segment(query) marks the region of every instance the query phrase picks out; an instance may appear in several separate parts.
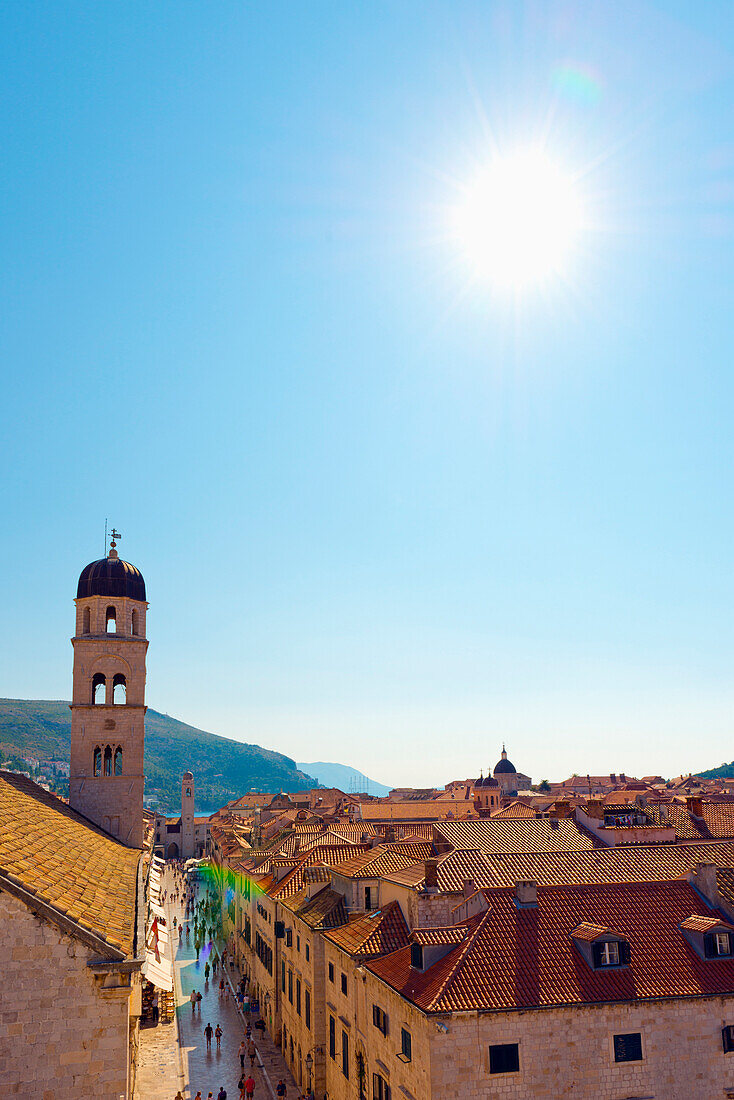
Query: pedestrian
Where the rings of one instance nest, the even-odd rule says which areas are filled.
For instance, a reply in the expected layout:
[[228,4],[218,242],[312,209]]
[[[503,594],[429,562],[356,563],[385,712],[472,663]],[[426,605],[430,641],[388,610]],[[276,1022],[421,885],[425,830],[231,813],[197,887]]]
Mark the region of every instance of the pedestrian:
[[212,1035],[215,1034],[210,1021],[205,1028],[206,1043],[207,1047],[207,1052],[211,1052],[211,1047]]
[[286,1085],[283,1079],[281,1078],[278,1083],[276,1090],[276,1095],[279,1097],[286,1097]]
[[245,1056],[247,1052],[247,1047],[243,1039],[240,1044],[239,1049],[239,1056],[242,1070],[244,1070],[244,1064]]
[[159,993],[157,989],[155,989],[152,1000],[153,1020],[157,1026],[159,1019]]
[[208,981],[210,972],[210,966],[208,961],[205,965],[204,971],[205,975],[205,981],[209,982]]
[[245,1076],[244,1070],[238,1082],[238,1087],[240,1091],[239,1100],[246,1100],[245,1093]]
[[197,992],[197,1007],[200,1015],[202,996],[201,992]]
[[217,1100],[227,1100],[227,1094],[224,1086],[221,1086],[220,1090],[217,1097]]
[[200,1089],[199,1091],[198,1089],[195,1097],[194,1100],[202,1100],[201,1093]]
[[180,1090],[179,1090],[176,1095],[177,1096],[173,1099],[176,1100],[184,1100],[183,1094],[182,1094]]
[[245,1082],[245,1089],[246,1097],[250,1100],[254,1096],[255,1082],[251,1074]]
[[192,1009],[192,1015],[194,1014],[196,1006],[197,1000],[197,992],[193,988],[190,996],[190,1000]]
[[250,1059],[251,1068],[254,1068],[254,1066],[256,1055],[256,1047],[254,1041],[250,1038],[248,1045],[247,1052]]
[[219,993],[220,999],[224,994],[225,982],[223,976],[220,980],[219,985]]
[[223,1032],[219,1023],[218,1022],[215,1032],[216,1041],[217,1047],[217,1051],[220,1051],[221,1037],[222,1039]]

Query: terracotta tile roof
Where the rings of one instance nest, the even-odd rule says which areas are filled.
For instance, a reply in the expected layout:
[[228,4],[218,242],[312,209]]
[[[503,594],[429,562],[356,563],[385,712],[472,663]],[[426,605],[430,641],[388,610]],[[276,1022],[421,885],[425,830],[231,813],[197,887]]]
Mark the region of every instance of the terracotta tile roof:
[[[272,898],[284,899],[300,893],[304,886],[304,872],[307,867],[314,867],[321,864],[327,867],[331,867],[343,862],[354,852],[356,846],[344,843],[336,846],[316,848],[302,855],[292,870],[288,873],[278,882],[273,883],[267,891]],[[362,850],[366,849],[365,845]]]
[[[611,883],[659,880],[683,876],[699,862],[734,868],[734,843],[722,841],[708,844],[674,845],[658,845],[606,848],[572,852],[536,853],[484,853],[470,849],[453,851],[439,858],[437,867],[439,891],[460,892],[469,879],[479,888],[502,885],[509,886],[520,880],[533,880],[545,885],[558,884]],[[416,888],[423,888],[424,868],[421,863],[391,874],[390,881]],[[731,890],[734,905],[734,872]]]
[[722,867],[723,860],[713,859],[700,862],[712,862],[719,865],[716,872],[717,885],[720,895],[728,905],[734,909],[734,859],[730,867]]
[[361,820],[388,823],[395,821],[435,821],[447,818],[459,820],[469,817],[475,818],[478,816],[472,804],[450,799],[426,801],[392,801],[361,803]]
[[344,896],[328,888],[320,891],[314,898],[305,900],[297,910],[297,914],[306,924],[315,929],[330,929],[339,927],[348,922],[348,914],[344,902]]
[[469,933],[469,927],[465,924],[451,926],[415,928],[411,934],[411,940],[423,946],[454,945],[464,942]]
[[512,819],[534,819],[536,815],[532,807],[523,802],[517,800],[491,814],[491,819],[503,818]]
[[[734,960],[702,960],[680,932],[680,924],[692,915],[706,917],[716,914],[687,882],[674,881],[579,887],[538,887],[538,906],[516,908],[513,889],[487,890],[488,910],[464,924],[469,930],[466,940],[423,973],[410,967],[410,949],[403,949],[368,964],[370,970],[422,1010],[440,1012],[507,1009],[550,1005],[632,1001],[650,998],[734,994]],[[572,942],[571,932],[584,922],[615,928],[631,945],[631,965],[618,969],[592,970]]]
[[140,850],[125,847],[98,828],[59,799],[25,777],[0,770],[0,870],[20,885],[127,955],[133,951],[136,914],[137,878]]
[[409,941],[409,930],[398,903],[394,900],[381,909],[358,918],[340,927],[324,933],[325,937],[351,955],[359,957],[372,957],[386,954],[404,947]]
[[691,839],[696,840],[727,838],[734,838],[734,803],[703,801],[701,809],[701,817],[698,818],[691,814],[685,805],[678,802],[673,801],[665,805],[670,819],[675,828],[677,838],[683,840]]
[[489,852],[528,852],[582,850],[603,846],[572,819],[561,819],[553,822],[549,819],[513,820],[492,818],[462,822],[442,822],[434,825],[434,834],[437,839],[443,839],[456,848],[476,848]]
[[724,920],[715,917],[692,915],[681,922],[681,928],[691,931],[706,933],[721,928],[727,930],[734,931],[734,927]]
[[433,846],[428,842],[408,843],[397,842],[393,844],[378,845],[353,857],[334,867],[335,873],[345,878],[379,878],[433,856],[434,854]]
[[[406,839],[413,837],[423,840],[433,840],[433,824],[429,822],[427,823],[419,823],[397,824],[393,826],[396,839]],[[382,831],[389,830],[390,824],[381,826]]]
[[602,936],[607,935],[619,936],[621,934],[607,927],[587,922],[582,922],[570,933],[573,939],[589,942],[594,942]]

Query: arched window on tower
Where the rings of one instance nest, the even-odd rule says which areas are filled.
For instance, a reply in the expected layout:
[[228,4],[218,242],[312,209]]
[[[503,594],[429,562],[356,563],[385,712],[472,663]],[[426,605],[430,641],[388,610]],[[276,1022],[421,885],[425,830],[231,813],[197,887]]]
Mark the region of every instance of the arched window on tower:
[[115,750],[114,757],[114,773],[116,777],[122,775],[122,749],[119,745]]
[[139,635],[139,615],[137,609],[133,608],[132,612],[131,623],[131,631],[132,635],[137,636]]
[[116,610],[114,606],[108,606],[106,613],[106,633],[116,633]]
[[97,673],[93,675],[92,684],[92,704],[101,704],[105,703],[105,692],[106,686],[104,673]]
[[98,745],[94,750],[93,759],[93,775],[98,778],[101,775],[102,767],[102,753],[101,749]]
[[90,608],[86,607],[83,613],[83,634],[89,634],[91,631]]
[[113,679],[113,704],[126,704],[126,679],[124,675],[117,673]]
[[112,751],[111,746],[107,745],[104,751],[104,776],[111,776],[112,760]]

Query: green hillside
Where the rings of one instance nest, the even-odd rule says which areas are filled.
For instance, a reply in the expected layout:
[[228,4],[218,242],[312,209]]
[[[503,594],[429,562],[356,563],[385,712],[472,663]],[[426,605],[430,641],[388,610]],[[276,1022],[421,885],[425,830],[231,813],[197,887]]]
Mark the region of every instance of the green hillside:
[[734,760],[731,764],[724,763],[718,767],[706,770],[696,772],[695,774],[703,778],[715,779],[720,778],[722,779],[734,777]]
[[[293,760],[273,751],[251,744],[245,744],[198,729],[148,708],[146,719],[145,771],[146,777],[146,803],[158,800],[163,811],[174,813],[180,811],[180,786],[182,773],[189,768],[195,775],[197,808],[213,809],[250,790],[275,791],[293,791],[318,785],[313,779],[297,768]],[[22,758],[32,758],[43,762],[53,760],[69,761],[71,713],[67,701],[0,699],[0,753],[2,760],[23,768]],[[64,794],[63,784],[55,783],[54,787]]]

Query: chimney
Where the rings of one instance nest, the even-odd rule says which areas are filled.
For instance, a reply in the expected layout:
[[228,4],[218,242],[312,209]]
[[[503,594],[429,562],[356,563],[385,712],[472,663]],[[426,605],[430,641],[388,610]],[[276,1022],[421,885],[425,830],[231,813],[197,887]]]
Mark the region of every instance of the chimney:
[[476,891],[477,887],[472,879],[465,879],[463,885],[463,894],[464,898],[468,898],[473,895]]
[[587,801],[585,810],[588,817],[603,820],[604,815],[603,806],[603,800],[599,799],[589,799]]
[[609,777],[612,784],[616,784],[617,779],[616,778],[616,774],[611,772]]
[[719,907],[721,899],[720,899],[717,882],[716,865],[711,863],[696,863],[694,871],[692,875],[692,884],[706,899],[713,907]]
[[293,853],[295,854],[299,852],[300,848],[300,836],[296,835],[293,840]]
[[686,796],[686,808],[691,815],[698,818],[702,818],[703,799],[699,796]]
[[396,840],[396,836],[394,827],[390,826],[385,833],[385,843],[394,843]]
[[569,800],[557,800],[554,804],[553,808],[554,816],[559,819],[564,818],[569,818],[571,815],[571,808]]
[[437,866],[437,859],[427,859],[424,864],[425,884],[425,890],[437,891],[438,887]]
[[516,882],[515,887],[515,902],[518,907],[537,907],[537,882],[530,880],[521,880]]
[[625,773],[620,773],[620,779],[622,782],[626,782],[626,777]]

